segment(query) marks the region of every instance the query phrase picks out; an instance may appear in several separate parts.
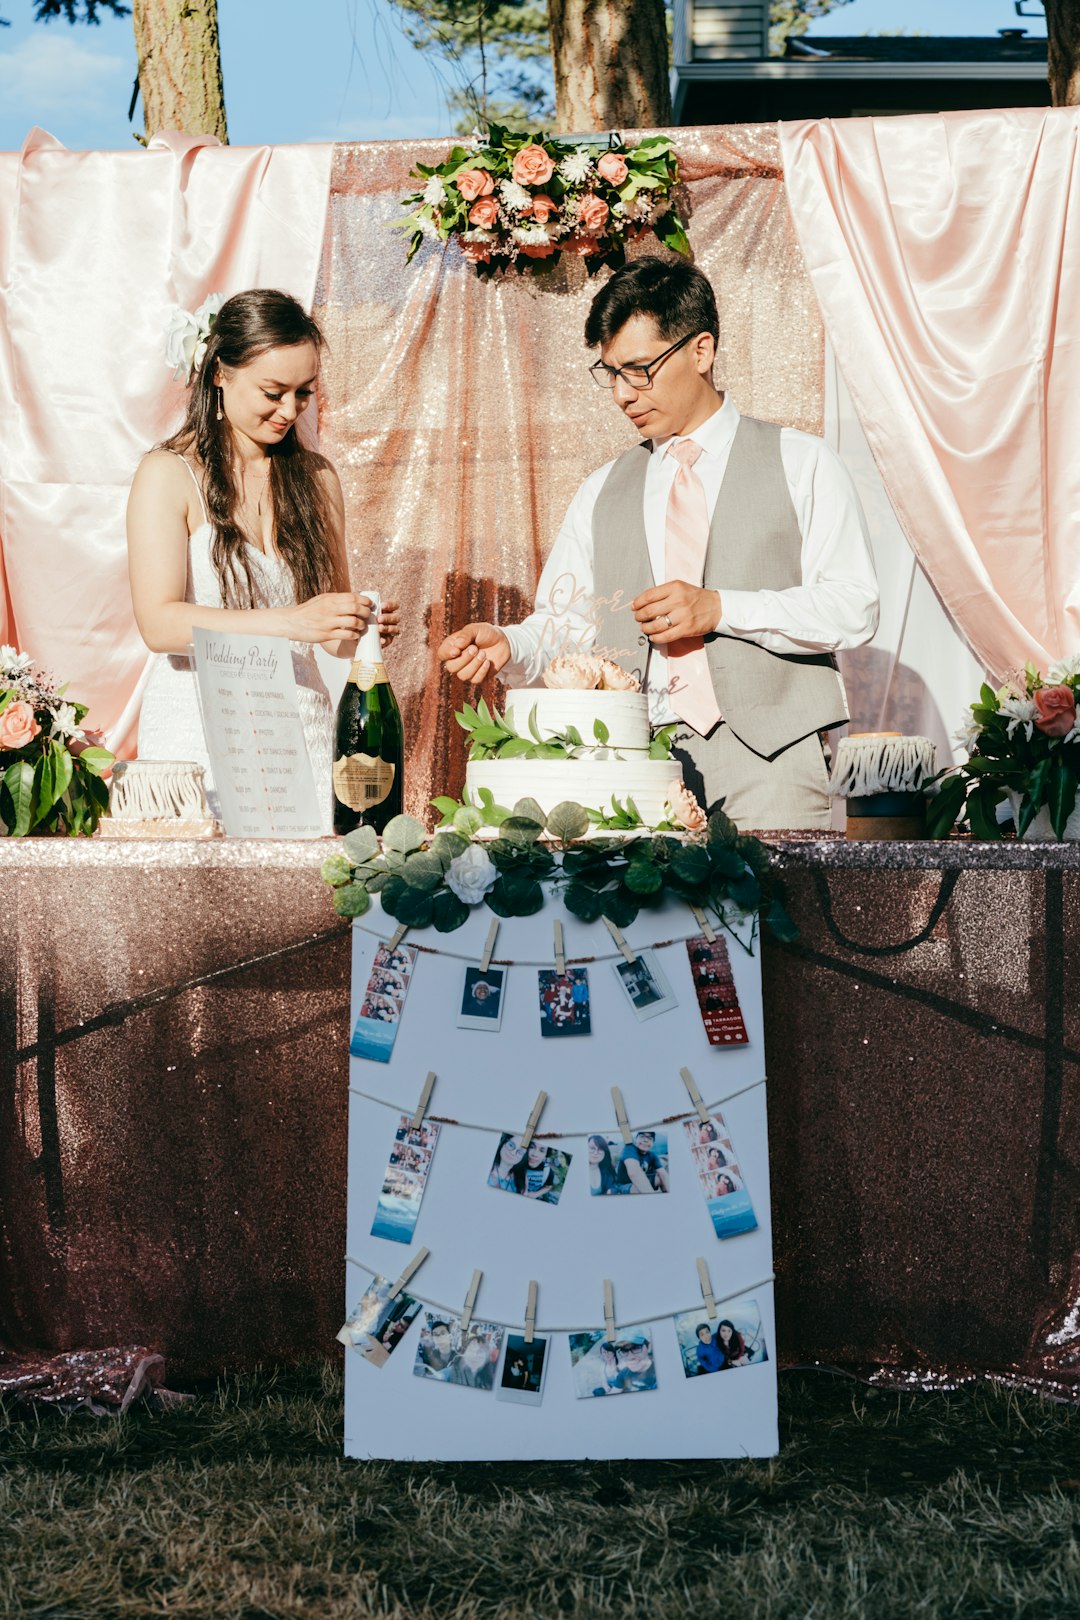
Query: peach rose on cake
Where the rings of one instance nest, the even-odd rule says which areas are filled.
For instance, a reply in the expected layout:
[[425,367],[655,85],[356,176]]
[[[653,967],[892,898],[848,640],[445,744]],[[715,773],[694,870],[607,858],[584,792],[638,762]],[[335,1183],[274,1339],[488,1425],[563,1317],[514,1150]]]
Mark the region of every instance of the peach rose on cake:
[[34,738],[40,734],[41,728],[36,719],[32,706],[24,701],[18,700],[11,703],[0,715],[0,749],[18,750],[27,746]]
[[613,152],[608,152],[601,157],[596,165],[599,175],[615,187],[621,186],[626,180],[628,173],[628,167],[624,158]]
[[640,678],[635,674],[627,671],[610,659],[601,658],[600,686],[602,690],[637,692],[641,690]]
[[496,225],[498,218],[498,206],[493,196],[486,195],[479,198],[473,205],[468,216],[470,224],[485,229],[489,229]]
[[578,207],[578,220],[585,234],[592,236],[600,234],[604,228],[609,216],[608,204],[601,198],[592,193],[586,193],[581,198]]
[[599,685],[601,669],[601,659],[587,655],[563,655],[554,659],[543,673],[543,682],[548,688],[570,690],[593,690]]
[[494,178],[488,170],[472,169],[460,173],[455,182],[462,197],[471,202],[494,193]]
[[1033,694],[1035,707],[1034,724],[1044,735],[1051,737],[1064,737],[1075,727],[1077,715],[1075,692],[1065,684],[1037,689]]
[[536,186],[545,184],[554,172],[555,166],[553,159],[540,147],[533,143],[522,148],[514,157],[512,168],[512,179],[520,185]]
[[670,819],[692,833],[704,830],[707,824],[707,816],[693,794],[681,781],[672,790],[666,806],[670,813]]

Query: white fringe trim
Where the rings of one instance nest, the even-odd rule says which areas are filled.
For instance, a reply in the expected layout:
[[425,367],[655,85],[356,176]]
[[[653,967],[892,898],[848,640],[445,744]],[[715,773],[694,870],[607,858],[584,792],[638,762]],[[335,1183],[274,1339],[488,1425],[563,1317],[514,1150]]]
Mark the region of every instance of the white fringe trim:
[[936,748],[932,741],[924,737],[893,737],[867,736],[845,738],[840,742],[833,768],[829,791],[834,797],[860,797],[889,792],[916,792],[936,768]]
[[204,768],[194,762],[178,761],[137,760],[117,762],[113,767],[109,815],[118,820],[157,818],[179,819],[189,821],[206,819],[209,813],[203,785]]

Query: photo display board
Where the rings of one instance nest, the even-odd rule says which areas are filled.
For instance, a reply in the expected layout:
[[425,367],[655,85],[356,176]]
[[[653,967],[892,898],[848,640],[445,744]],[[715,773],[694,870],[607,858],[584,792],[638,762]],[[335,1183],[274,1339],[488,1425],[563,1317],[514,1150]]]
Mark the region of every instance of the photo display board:
[[[493,914],[481,905],[453,935],[418,929],[389,949],[396,926],[376,906],[353,926],[346,1314],[346,1455],[401,1460],[766,1457],[778,1448],[771,1231],[759,940],[750,954],[718,926],[710,942],[688,909],[673,899],[640,914],[620,950],[604,925],[579,922],[545,888],[545,907],[533,917],[501,920],[489,967],[480,966]],[[530,1152],[520,1143],[541,1094],[547,1093]],[[425,1247],[429,1252],[395,1297],[390,1290]],[[529,1283],[535,1283],[535,1330],[528,1341]],[[431,1071],[435,1082],[419,1123],[413,1123]],[[555,920],[561,922],[565,963],[556,961]],[[461,1316],[480,1272],[464,1330]]]

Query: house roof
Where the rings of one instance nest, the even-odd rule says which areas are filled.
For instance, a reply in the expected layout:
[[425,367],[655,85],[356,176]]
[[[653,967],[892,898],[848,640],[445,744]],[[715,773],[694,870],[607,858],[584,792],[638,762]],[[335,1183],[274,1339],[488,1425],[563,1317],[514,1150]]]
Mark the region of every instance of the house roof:
[[[1047,60],[1047,38],[1040,37],[886,36],[807,36],[798,41],[789,39],[785,60],[896,62],[911,64],[965,63],[1045,65]],[[804,52],[799,44],[811,48]]]

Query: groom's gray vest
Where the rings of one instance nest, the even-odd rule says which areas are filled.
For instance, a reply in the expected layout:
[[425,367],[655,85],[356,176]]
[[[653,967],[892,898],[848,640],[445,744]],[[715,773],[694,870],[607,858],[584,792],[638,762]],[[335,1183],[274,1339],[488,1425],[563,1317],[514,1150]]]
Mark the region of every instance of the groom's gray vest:
[[[801,584],[801,536],[780,457],[780,428],[745,416],[739,422],[712,521],[704,566],[704,586],[715,590],[777,591]],[[833,656],[822,653],[801,655],[772,652],[750,641],[719,632],[704,638],[715,694],[724,719],[739,740],[767,760],[801,739],[847,720],[846,698]],[[595,647],[645,681],[650,645],[628,604],[653,584],[644,523],[644,486],[651,444],[645,441],[622,455],[614,464],[596,502],[593,519],[594,567],[597,633]]]

